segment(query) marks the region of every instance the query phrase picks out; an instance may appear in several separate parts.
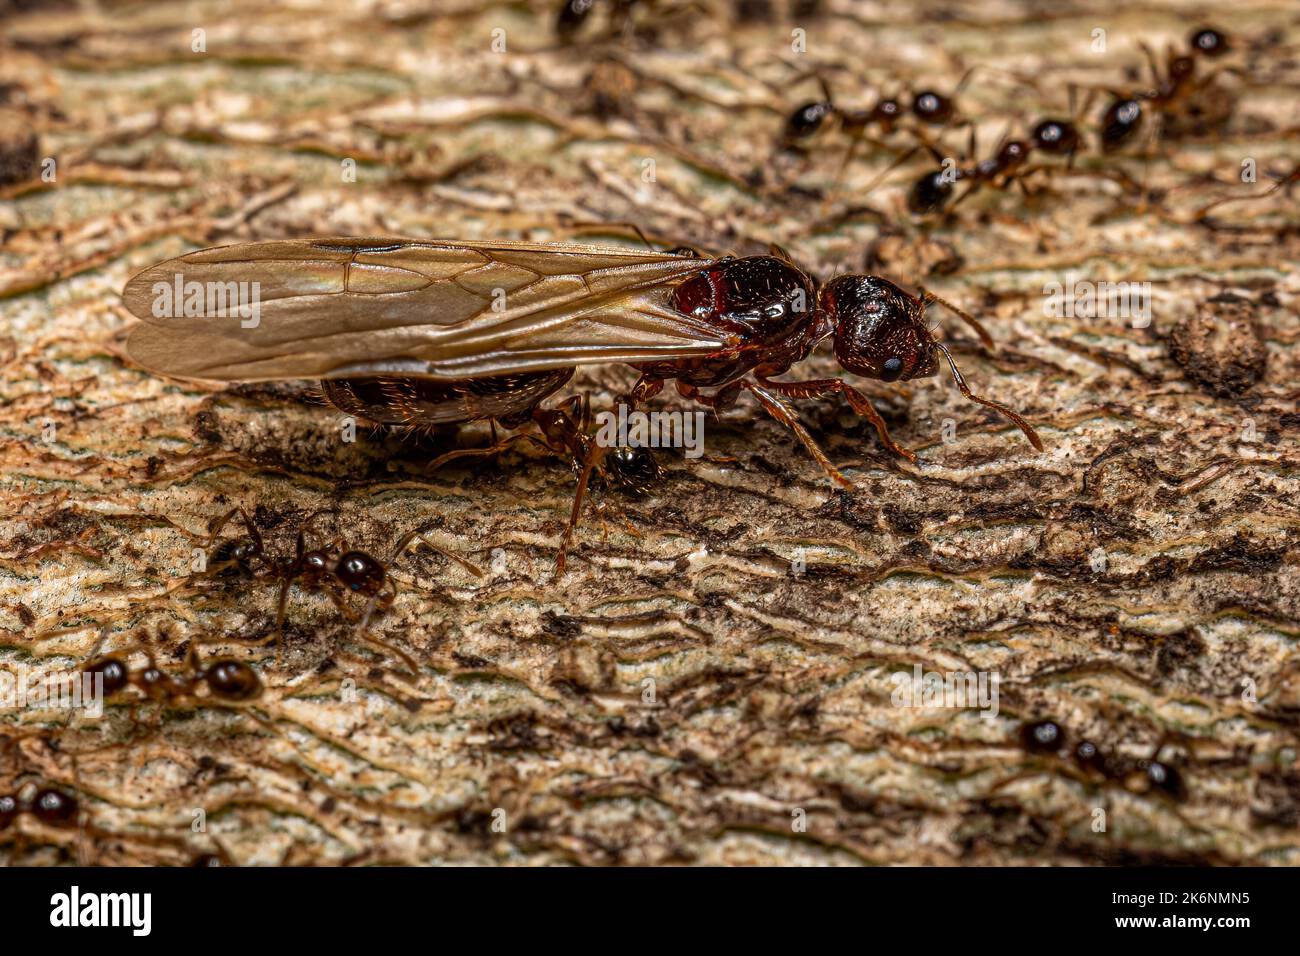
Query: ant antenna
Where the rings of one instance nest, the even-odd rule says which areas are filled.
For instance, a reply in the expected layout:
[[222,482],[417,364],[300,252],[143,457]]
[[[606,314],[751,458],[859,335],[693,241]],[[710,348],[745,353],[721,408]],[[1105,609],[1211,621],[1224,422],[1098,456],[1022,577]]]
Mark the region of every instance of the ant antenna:
[[950,352],[942,343],[935,341],[933,346],[942,353],[950,366],[956,385],[967,399],[995,410],[1018,426],[1036,450],[1043,451],[1044,445],[1033,428],[1016,412],[1004,405],[977,395],[971,391]]
[[932,302],[937,302],[959,317],[974,330],[986,348],[992,352],[995,348],[995,343],[991,336],[983,326],[974,316],[934,293],[921,287],[921,293],[922,311]]

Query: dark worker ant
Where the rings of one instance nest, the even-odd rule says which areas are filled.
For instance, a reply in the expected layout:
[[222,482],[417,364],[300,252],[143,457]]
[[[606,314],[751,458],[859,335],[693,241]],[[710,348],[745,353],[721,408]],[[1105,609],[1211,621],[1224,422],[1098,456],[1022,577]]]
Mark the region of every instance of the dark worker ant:
[[1018,733],[1020,746],[1028,753],[1051,758],[1061,762],[1071,775],[1090,783],[1107,782],[1118,783],[1130,792],[1155,794],[1176,803],[1186,801],[1188,790],[1181,772],[1175,764],[1158,759],[1167,742],[1161,739],[1148,759],[1133,760],[1106,753],[1090,740],[1084,738],[1072,744],[1069,733],[1057,722],[1049,719],[1023,724]]
[[21,814],[29,814],[43,824],[55,827],[70,827],[78,825],[79,813],[79,804],[76,798],[60,789],[49,785],[32,784],[19,788],[16,792],[0,793],[0,832],[7,831]]
[[129,648],[101,658],[83,668],[86,673],[103,678],[103,692],[106,698],[115,697],[128,687],[133,687],[147,700],[168,705],[197,700],[196,690],[203,686],[211,698],[226,703],[245,703],[258,698],[264,688],[255,670],[244,662],[224,657],[208,662],[205,667],[198,664],[193,645],[186,661],[191,674],[186,677],[177,677],[161,669],[150,652],[145,649],[148,665],[133,670],[127,662],[132,654],[141,648]]
[[[417,539],[425,546],[464,567],[476,576],[483,576],[482,570],[472,563],[425,540],[419,530],[410,532],[400,539],[389,562],[385,563],[366,552],[350,547],[343,538],[337,538],[326,547],[308,549],[306,545],[306,527],[313,515],[298,529],[293,557],[287,560],[277,559],[268,553],[261,534],[251,517],[241,508],[234,508],[218,518],[211,526],[209,548],[212,558],[206,573],[219,576],[233,571],[244,577],[273,581],[279,584],[275,636],[278,656],[290,588],[295,584],[307,591],[325,593],[347,621],[357,624],[357,634],[364,634],[372,616],[390,610],[398,594],[398,588],[387,567]],[[239,515],[247,532],[244,538],[225,539],[215,545],[211,543],[235,515]],[[358,596],[366,600],[360,615],[350,607],[347,597]]]
[[[974,71],[973,67],[960,80],[953,94],[947,95],[927,88],[913,93],[909,109],[899,97],[881,96],[869,110],[851,110],[836,105],[828,82],[818,74],[816,78],[822,93],[823,99],[805,103],[789,114],[785,122],[780,142],[786,148],[795,148],[807,143],[820,133],[835,128],[848,138],[849,146],[839,166],[840,174],[847,168],[859,146],[865,143],[880,149],[889,149],[888,144],[867,134],[874,127],[881,136],[888,136],[901,126],[901,121],[908,115],[923,125],[942,128],[953,124],[959,117],[956,99]],[[912,127],[910,132],[926,146],[931,140],[918,128]]]
[[1189,36],[1187,52],[1178,53],[1171,48],[1167,52],[1163,74],[1154,53],[1146,43],[1139,44],[1147,59],[1155,86],[1148,91],[1136,93],[1111,92],[1115,97],[1102,115],[1099,125],[1099,144],[1103,153],[1113,153],[1129,145],[1144,125],[1148,109],[1159,117],[1159,123],[1152,126],[1152,136],[1166,130],[1183,114],[1197,113],[1202,125],[1219,126],[1230,116],[1232,104],[1227,101],[1209,115],[1205,115],[1206,106],[1204,102],[1214,80],[1214,72],[1200,79],[1196,75],[1197,57],[1216,60],[1230,51],[1230,44],[1226,35],[1212,28],[1202,27]]

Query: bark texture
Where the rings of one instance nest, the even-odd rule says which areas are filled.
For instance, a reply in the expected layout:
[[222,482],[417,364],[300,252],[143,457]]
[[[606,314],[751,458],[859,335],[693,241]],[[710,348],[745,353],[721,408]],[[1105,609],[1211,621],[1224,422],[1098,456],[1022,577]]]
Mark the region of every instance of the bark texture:
[[[1068,110],[1067,87],[1144,85],[1140,42],[1182,44],[1201,6],[1177,1],[1102,13],[1079,3],[950,2],[928,15],[911,3],[827,2],[816,17],[780,1],[717,5],[714,17],[658,5],[613,32],[600,5],[572,47],[553,40],[551,3],[298,3],[46,4],[8,13],[0,40],[0,229],[0,667],[31,682],[82,666],[94,651],[142,645],[179,675],[192,642],[254,663],[267,689],[251,707],[112,705],[102,721],[39,705],[5,709],[0,791],[49,782],[78,798],[82,827],[58,829],[21,816],[0,848],[6,862],[178,863],[215,851],[238,863],[1153,863],[1300,863],[1300,622],[1297,206],[1288,190],[1250,201],[1294,168],[1300,76],[1294,6],[1285,0],[1236,3],[1227,24],[1238,44],[1210,95],[1231,112],[1225,128],[1150,143],[1150,160],[1081,155],[1074,169],[968,197],[949,217],[917,223],[902,210],[907,183],[931,165],[923,153],[869,187],[912,139],[895,133],[893,152],[863,147],[836,180],[846,144],[831,137],[805,156],[775,147],[785,114],[819,94],[806,73],[820,70],[847,107],[924,86],[948,92],[975,66],[959,102],[988,156],[1001,133]],[[708,420],[703,459],[663,453],[666,478],[641,499],[600,492],[605,521],[587,517],[562,579],[552,569],[575,483],[568,464],[527,447],[427,473],[433,456],[488,440],[484,429],[412,438],[363,431],[343,442],[339,416],[298,383],[213,390],[150,376],[123,359],[121,286],[139,268],[203,245],[325,234],[636,241],[628,221],[662,242],[751,255],[776,241],[819,276],[865,270],[931,289],[983,317],[999,346],[991,355],[941,309],[934,313],[974,389],[1024,411],[1048,444],[1039,455],[1004,421],[962,399],[947,376],[868,390],[917,467],[885,453],[870,426],[836,402],[803,402],[801,419],[858,488],[837,491],[791,435],[748,402]],[[323,594],[292,593],[281,659],[269,646],[277,588],[240,580],[185,581],[212,518],[244,506],[276,555],[289,555],[303,521],[314,544],[338,537],[381,557],[410,529],[484,567],[482,578],[420,546],[393,563],[401,594],[363,642]],[[894,673],[997,673],[998,715],[970,707],[894,707]],[[1150,282],[1150,324],[1111,314],[1047,314],[1045,288],[1108,281]],[[1020,724],[1049,717],[1135,773],[1104,780],[1020,745]],[[1182,800],[1149,788],[1135,768],[1156,749],[1186,785]],[[574,380],[600,406],[631,372],[604,368]],[[837,374],[821,351],[791,377]],[[966,134],[948,130],[941,149],[959,156]]]

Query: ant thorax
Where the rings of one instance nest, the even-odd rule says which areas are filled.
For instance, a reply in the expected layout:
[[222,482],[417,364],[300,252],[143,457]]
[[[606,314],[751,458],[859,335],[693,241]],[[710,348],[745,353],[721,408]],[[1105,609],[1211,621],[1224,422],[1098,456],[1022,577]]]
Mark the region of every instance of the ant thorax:
[[803,358],[816,342],[812,334],[816,309],[815,283],[797,267],[773,255],[738,258],[725,258],[680,284],[673,292],[672,305],[677,311],[715,324],[720,330],[741,336],[744,344],[729,355],[640,366],[644,373],[675,378],[700,386],[724,385],[757,367],[784,369]]

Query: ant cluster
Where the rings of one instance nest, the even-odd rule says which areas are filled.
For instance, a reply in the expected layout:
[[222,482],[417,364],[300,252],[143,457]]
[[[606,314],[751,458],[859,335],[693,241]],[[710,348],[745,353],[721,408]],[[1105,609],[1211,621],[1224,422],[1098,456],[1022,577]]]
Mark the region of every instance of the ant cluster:
[[1089,783],[1104,782],[1118,783],[1131,792],[1156,793],[1177,803],[1185,800],[1188,792],[1182,774],[1176,765],[1158,759],[1164,743],[1157,745],[1150,758],[1137,760],[1107,753],[1091,740],[1081,739],[1072,746],[1067,732],[1057,721],[1041,720],[1024,724],[1019,731],[1019,743],[1027,753],[1056,759],[1074,775]]
[[[1189,36],[1186,51],[1168,50],[1163,71],[1149,47],[1142,45],[1152,76],[1152,88],[1140,91],[1103,90],[1113,97],[1096,121],[1096,150],[1105,157],[1131,145],[1145,127],[1151,141],[1162,135],[1209,132],[1220,128],[1231,118],[1233,102],[1215,82],[1218,70],[1198,76],[1197,61],[1220,59],[1232,49],[1227,36],[1215,28],[1200,27]],[[977,159],[973,124],[964,157],[947,158],[919,126],[909,130],[921,144],[910,149],[887,168],[882,177],[909,160],[919,148],[928,151],[941,166],[914,179],[907,193],[907,207],[914,215],[925,216],[953,207],[979,188],[1007,189],[1014,182],[1028,195],[1027,177],[1053,167],[1029,164],[1035,154],[1066,159],[1066,168],[1072,167],[1076,156],[1087,149],[1088,137],[1072,105],[1070,118],[1046,117],[1037,122],[1026,139],[1010,139],[1004,136],[991,157]],[[882,98],[870,110],[852,111],[837,106],[823,80],[823,99],[801,105],[787,117],[780,141],[787,146],[801,145],[831,124],[853,140],[845,164],[858,142],[867,141],[866,131],[874,126],[886,134],[893,132],[906,112],[899,98]],[[954,97],[923,89],[912,96],[910,115],[924,125],[945,128],[961,117]],[[957,184],[967,185],[954,200]],[[1086,112],[1093,99],[1089,96],[1081,112]]]

